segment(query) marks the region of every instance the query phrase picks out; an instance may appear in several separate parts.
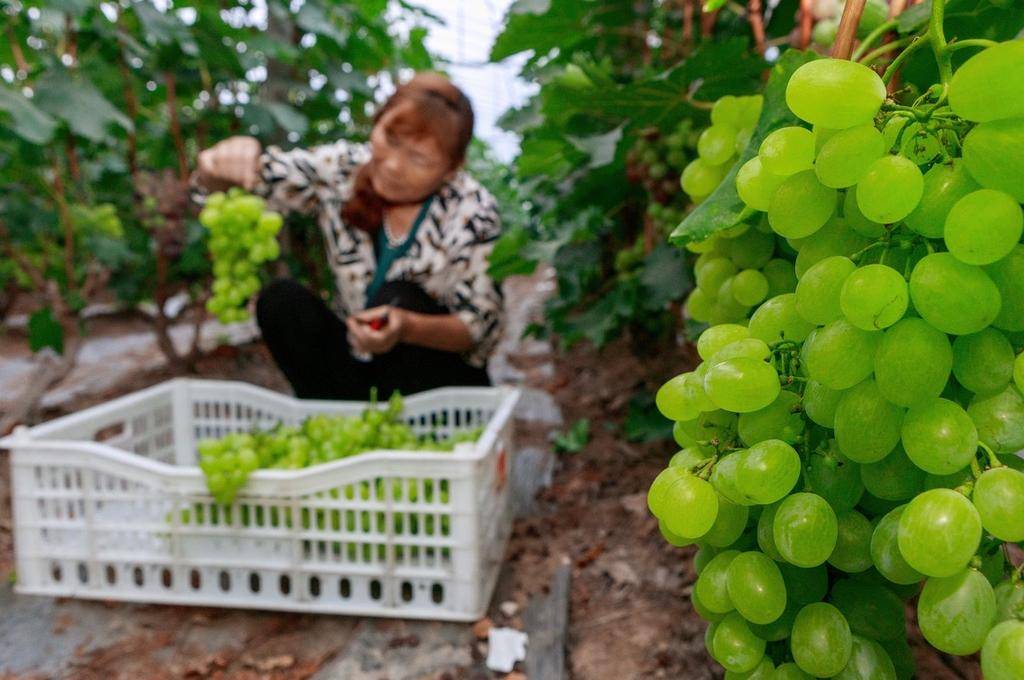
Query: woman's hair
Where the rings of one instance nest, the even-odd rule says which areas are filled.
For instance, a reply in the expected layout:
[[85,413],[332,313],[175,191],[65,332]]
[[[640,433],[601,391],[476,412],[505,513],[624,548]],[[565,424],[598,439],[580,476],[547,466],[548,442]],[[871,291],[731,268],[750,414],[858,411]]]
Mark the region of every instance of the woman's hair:
[[[420,139],[429,136],[436,140],[446,155],[451,169],[462,163],[473,134],[474,116],[470,102],[461,90],[439,73],[420,73],[398,88],[395,92],[375,114],[373,120],[375,127],[387,112],[402,108],[389,122],[387,131],[400,138]],[[372,162],[362,164],[357,171],[352,195],[343,208],[342,217],[348,224],[372,233],[381,227],[386,201],[374,190],[372,182]]]

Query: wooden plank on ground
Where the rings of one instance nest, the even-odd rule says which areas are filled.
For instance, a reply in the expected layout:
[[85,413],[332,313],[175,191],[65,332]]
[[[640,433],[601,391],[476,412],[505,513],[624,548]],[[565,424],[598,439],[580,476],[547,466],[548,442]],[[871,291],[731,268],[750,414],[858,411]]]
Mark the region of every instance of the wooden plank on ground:
[[569,608],[570,582],[570,564],[566,560],[555,572],[549,592],[545,595],[539,595],[532,598],[523,613],[524,628],[529,637],[525,662],[526,675],[531,680],[564,680],[568,677],[566,668],[565,649]]

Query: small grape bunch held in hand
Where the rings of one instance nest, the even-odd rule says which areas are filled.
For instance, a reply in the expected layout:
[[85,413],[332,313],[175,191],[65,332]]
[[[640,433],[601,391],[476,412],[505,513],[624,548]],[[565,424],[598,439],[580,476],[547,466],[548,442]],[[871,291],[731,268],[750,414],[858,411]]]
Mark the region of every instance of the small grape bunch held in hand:
[[[699,367],[669,380],[656,395],[657,408],[674,423],[679,451],[650,486],[647,502],[669,544],[699,546],[691,604],[709,623],[705,644],[730,678],[908,679],[915,673],[903,611],[912,602],[924,640],[947,655],[979,655],[985,680],[1024,679],[1024,565],[1019,565],[1024,526],[1024,343],[1024,42],[971,41],[975,53],[954,73],[948,64],[952,44],[932,40],[942,80],[910,104],[888,100],[884,79],[863,64],[835,59],[812,60],[793,72],[784,95],[790,111],[805,124],[775,129],[736,173],[736,190],[747,207],[737,233],[763,233],[760,267],[772,257],[771,238],[795,261],[795,286],[726,317],[711,299],[705,308],[713,323],[698,339]],[[714,286],[735,275],[731,260],[740,245],[736,233],[716,236],[696,274]]]
[[266,210],[264,200],[234,187],[226,193],[217,192],[209,196],[199,216],[200,223],[209,231],[208,247],[213,263],[213,275],[212,294],[206,304],[207,310],[223,323],[239,322],[250,318],[245,304],[260,289],[259,269],[262,264],[277,259],[280,253],[277,235],[283,224],[282,215]]

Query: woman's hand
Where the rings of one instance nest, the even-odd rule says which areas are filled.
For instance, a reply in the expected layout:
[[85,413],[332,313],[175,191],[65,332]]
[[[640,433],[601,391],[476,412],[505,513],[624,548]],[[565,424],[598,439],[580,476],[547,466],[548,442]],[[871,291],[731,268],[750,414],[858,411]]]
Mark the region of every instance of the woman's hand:
[[232,136],[199,153],[197,165],[200,179],[205,186],[212,190],[224,189],[233,186],[240,186],[248,191],[254,187],[258,178],[258,162],[262,149],[258,140],[248,136]]
[[354,349],[362,353],[383,354],[391,351],[398,342],[402,341],[403,332],[407,325],[409,312],[401,308],[389,306],[378,306],[351,315],[346,319],[349,341]]

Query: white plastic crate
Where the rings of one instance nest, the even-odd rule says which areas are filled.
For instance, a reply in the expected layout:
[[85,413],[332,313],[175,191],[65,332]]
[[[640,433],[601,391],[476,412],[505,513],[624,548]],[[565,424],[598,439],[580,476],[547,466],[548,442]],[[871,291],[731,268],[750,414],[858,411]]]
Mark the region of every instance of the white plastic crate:
[[300,400],[239,382],[175,379],[30,429],[22,427],[0,442],[10,452],[18,593],[131,601],[469,621],[484,614],[497,577],[511,525],[508,476],[512,452],[512,413],[520,393],[510,388],[444,388],[405,397],[404,418],[417,433],[436,432],[443,435],[483,426],[483,435],[474,443],[458,444],[454,452],[375,451],[302,470],[256,470],[229,510],[213,502],[197,464],[197,441],[279,423],[296,424],[313,413],[358,414],[364,403]]

